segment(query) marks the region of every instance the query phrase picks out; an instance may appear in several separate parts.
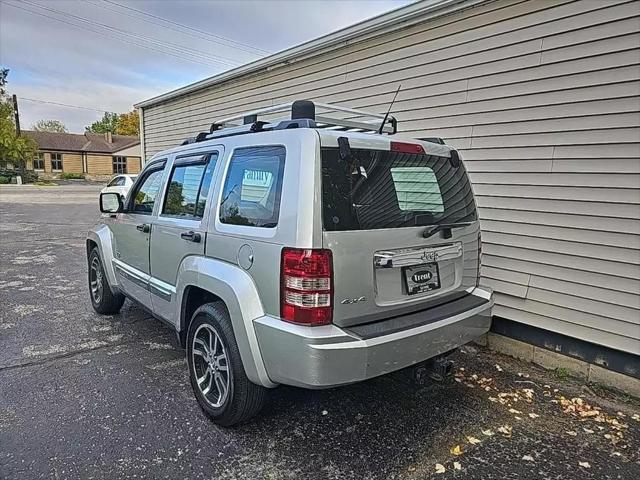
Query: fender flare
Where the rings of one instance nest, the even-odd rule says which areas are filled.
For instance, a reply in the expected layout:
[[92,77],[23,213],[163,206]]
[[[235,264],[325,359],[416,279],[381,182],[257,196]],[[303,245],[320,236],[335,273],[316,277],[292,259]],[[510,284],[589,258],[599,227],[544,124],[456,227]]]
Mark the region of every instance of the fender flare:
[[186,328],[189,320],[182,318],[182,307],[184,294],[188,286],[201,288],[220,298],[225,303],[229,313],[240,354],[247,377],[254,383],[270,388],[277,386],[268,376],[259,348],[253,320],[265,315],[262,303],[253,279],[246,271],[239,267],[223,261],[211,258],[195,256],[191,256],[184,259],[179,268],[178,281],[176,287],[176,318],[180,319],[177,328],[181,331]]
[[87,250],[87,258],[90,251],[89,246],[90,241],[94,242],[97,246],[99,254],[103,264],[103,268],[106,274],[109,284],[112,289],[118,289],[118,284],[113,265],[112,233],[111,232],[107,225],[103,224],[88,232],[86,240]]

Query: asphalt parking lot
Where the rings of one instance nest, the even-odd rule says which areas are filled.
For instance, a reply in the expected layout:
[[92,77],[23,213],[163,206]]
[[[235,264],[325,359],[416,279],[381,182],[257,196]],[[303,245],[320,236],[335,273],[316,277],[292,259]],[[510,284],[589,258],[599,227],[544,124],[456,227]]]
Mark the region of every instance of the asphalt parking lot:
[[76,184],[53,187],[0,187],[0,477],[13,479],[52,478],[362,479],[406,479],[445,478],[503,479],[640,479],[640,410],[638,402],[488,351],[475,345],[457,354],[458,367],[456,380],[419,387],[403,372],[349,387],[314,392],[284,387],[273,390],[269,406],[251,423],[229,431],[215,426],[201,412],[191,392],[183,352],[175,344],[171,331],[127,300],[120,315],[99,316],[91,309],[86,282],[85,233],[98,219],[97,196],[100,186]]

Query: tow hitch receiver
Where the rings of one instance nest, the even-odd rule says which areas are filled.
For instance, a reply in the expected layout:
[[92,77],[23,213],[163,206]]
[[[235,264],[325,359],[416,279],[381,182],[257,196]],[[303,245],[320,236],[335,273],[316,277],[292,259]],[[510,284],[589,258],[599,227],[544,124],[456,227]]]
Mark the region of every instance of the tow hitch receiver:
[[417,384],[424,385],[428,378],[439,382],[452,375],[454,371],[454,362],[446,357],[442,356],[443,357],[438,357],[426,362],[419,364],[414,367],[414,379]]

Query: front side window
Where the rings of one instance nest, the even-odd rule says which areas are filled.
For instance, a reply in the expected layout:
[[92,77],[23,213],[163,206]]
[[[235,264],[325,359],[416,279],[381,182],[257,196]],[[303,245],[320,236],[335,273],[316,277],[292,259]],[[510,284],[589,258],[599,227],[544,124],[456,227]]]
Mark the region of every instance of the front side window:
[[132,211],[136,213],[147,214],[151,214],[162,182],[163,169],[157,169],[149,172],[142,181],[136,188],[135,192],[132,196]]
[[162,212],[163,215],[172,216],[202,218],[217,158],[217,153],[205,158],[199,158],[194,161],[187,159],[181,159],[174,167],[168,184],[166,196]]
[[126,157],[122,156],[116,156],[112,157],[112,165],[113,173],[116,174],[126,174],[127,172],[127,162]]
[[51,153],[51,167],[52,171],[62,171],[63,169],[63,165],[62,154],[60,153]]
[[44,153],[40,152],[39,151],[34,158],[33,162],[33,166],[34,170],[44,170]]
[[242,225],[269,228],[275,227],[278,221],[285,156],[285,148],[280,146],[265,146],[236,149],[231,159],[223,191],[220,210],[220,221],[227,224]]

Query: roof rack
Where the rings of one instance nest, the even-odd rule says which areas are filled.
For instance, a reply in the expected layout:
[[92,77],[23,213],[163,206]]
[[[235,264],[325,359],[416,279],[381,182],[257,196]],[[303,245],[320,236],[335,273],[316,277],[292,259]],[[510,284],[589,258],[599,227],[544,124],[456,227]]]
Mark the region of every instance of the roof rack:
[[[397,130],[397,121],[394,117],[389,115],[385,121],[385,115],[328,104],[303,100],[291,102],[255,110],[218,120],[211,125],[210,132],[201,132],[195,137],[186,139],[182,145],[223,137],[266,131],[297,128],[320,128],[332,130],[395,134]],[[259,117],[272,116],[279,113],[285,113],[286,116],[265,121],[261,121]],[[334,118],[331,113],[346,114],[346,118]],[[316,109],[321,111],[316,114]],[[286,115],[290,111],[290,116]]]

